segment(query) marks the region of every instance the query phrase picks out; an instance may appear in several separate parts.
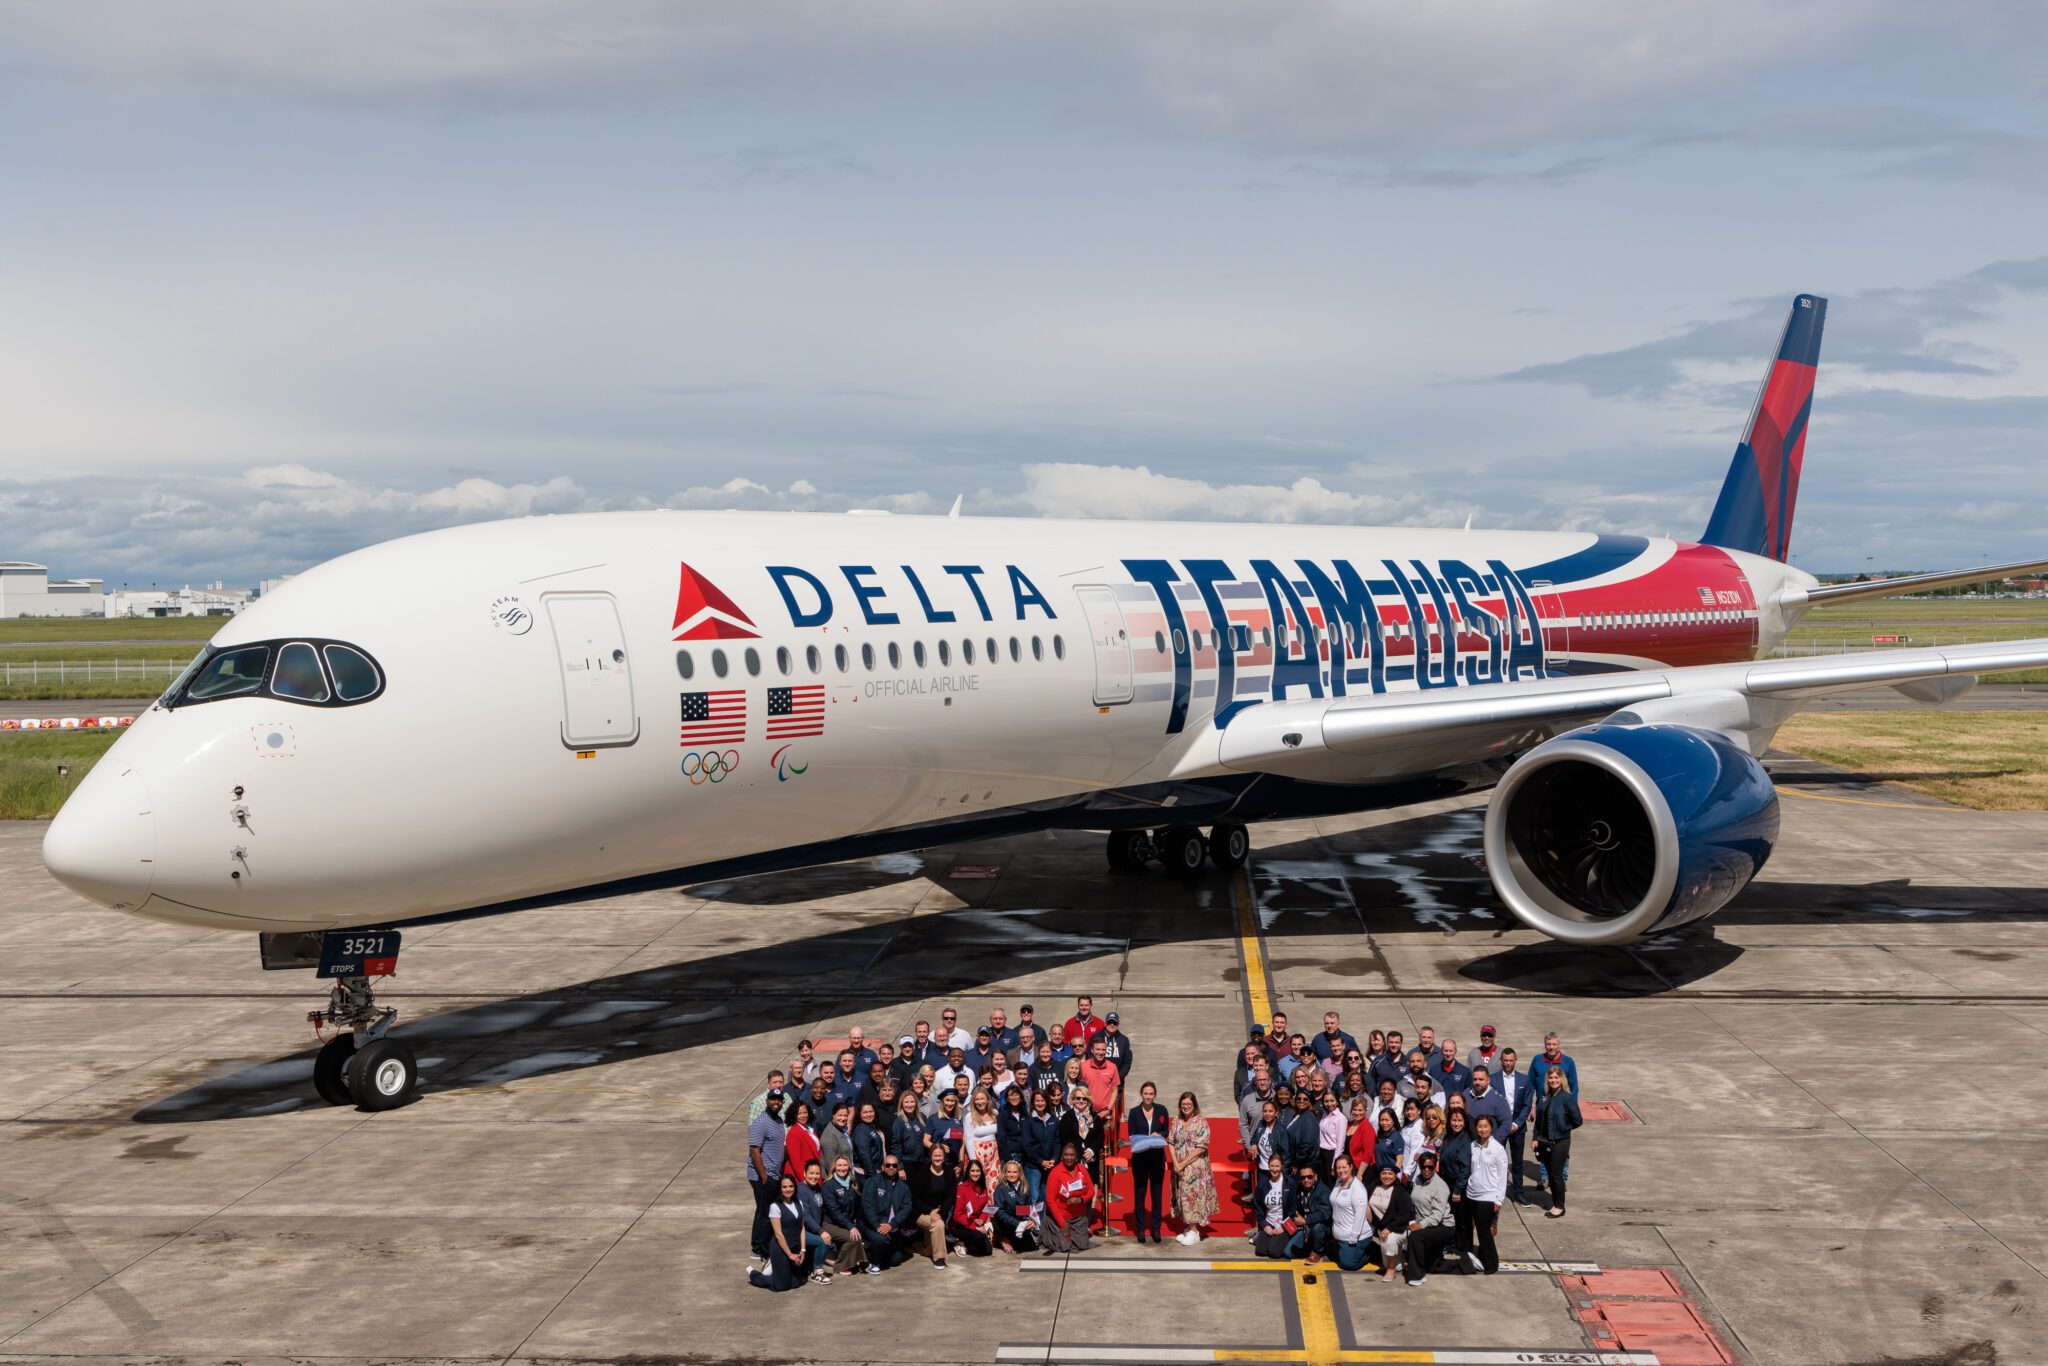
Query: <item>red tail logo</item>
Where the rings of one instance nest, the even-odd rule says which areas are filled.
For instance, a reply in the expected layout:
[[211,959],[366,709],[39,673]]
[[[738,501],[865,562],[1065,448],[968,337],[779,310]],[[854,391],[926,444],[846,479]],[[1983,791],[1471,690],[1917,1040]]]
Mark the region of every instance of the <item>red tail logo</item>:
[[681,562],[678,595],[673,626],[675,640],[683,641],[760,638],[753,622],[725,593],[686,564]]

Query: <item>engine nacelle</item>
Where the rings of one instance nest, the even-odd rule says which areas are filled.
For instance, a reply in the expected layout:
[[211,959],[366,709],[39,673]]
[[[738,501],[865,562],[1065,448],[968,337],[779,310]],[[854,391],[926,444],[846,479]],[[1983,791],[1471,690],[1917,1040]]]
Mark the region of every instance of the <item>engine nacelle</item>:
[[1779,832],[1778,796],[1765,770],[1740,745],[1717,732],[1670,724],[1600,724],[1552,739],[1525,754],[1499,782],[1487,813],[1484,845],[1493,886],[1520,920],[1556,939],[1586,946],[1622,943],[1706,917],[1721,908],[1762,869]]

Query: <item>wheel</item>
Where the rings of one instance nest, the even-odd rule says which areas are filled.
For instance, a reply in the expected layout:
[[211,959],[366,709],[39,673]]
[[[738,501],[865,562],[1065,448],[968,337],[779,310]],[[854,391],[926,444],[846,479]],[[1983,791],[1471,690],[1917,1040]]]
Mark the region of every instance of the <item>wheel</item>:
[[343,1033],[327,1041],[316,1056],[313,1073],[314,1084],[320,1097],[331,1105],[347,1105],[353,1103],[346,1079],[346,1070],[355,1050],[355,1038],[353,1033]]
[[360,1108],[372,1111],[393,1109],[411,1099],[416,1089],[418,1077],[417,1062],[411,1050],[400,1042],[385,1038],[376,1040],[357,1051],[347,1071],[349,1094]]
[[1168,871],[1190,877],[1197,875],[1202,871],[1207,852],[1207,844],[1199,828],[1190,826],[1176,826],[1165,831],[1157,838],[1157,856]]
[[1142,871],[1145,861],[1145,834],[1140,831],[1111,831],[1107,838],[1107,854],[1110,867],[1114,870],[1124,872]]
[[1208,840],[1208,852],[1211,863],[1219,870],[1233,871],[1245,865],[1249,855],[1249,836],[1246,826],[1234,821],[1217,824],[1212,830]]

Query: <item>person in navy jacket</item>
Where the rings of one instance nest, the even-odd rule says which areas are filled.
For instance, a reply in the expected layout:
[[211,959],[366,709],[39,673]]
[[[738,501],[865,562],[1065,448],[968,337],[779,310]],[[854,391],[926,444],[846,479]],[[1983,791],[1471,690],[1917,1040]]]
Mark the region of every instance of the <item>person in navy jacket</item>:
[[1164,1145],[1140,1149],[1136,1141],[1142,1137],[1166,1140],[1171,1116],[1158,1102],[1156,1085],[1148,1080],[1140,1089],[1140,1103],[1129,1110],[1125,1137],[1129,1152],[1129,1168],[1133,1182],[1134,1224],[1138,1242],[1142,1245],[1148,1233],[1154,1244],[1160,1243],[1167,1154]]
[[1288,1246],[1298,1226],[1298,1180],[1290,1174],[1282,1157],[1277,1152],[1269,1159],[1266,1169],[1261,1172],[1253,1193],[1254,1249],[1258,1256],[1275,1259],[1287,1259]]
[[1046,1175],[1059,1160],[1061,1148],[1061,1114],[1051,1108],[1046,1091],[1034,1090],[1030,1098],[1031,1108],[1024,1121],[1023,1164],[1031,1195],[1031,1203],[1042,1203]]
[[1508,1149],[1510,1164],[1510,1197],[1516,1204],[1527,1204],[1523,1168],[1529,1121],[1535,1092],[1528,1075],[1516,1071],[1517,1055],[1513,1048],[1502,1048],[1500,1052],[1501,1074],[1495,1083],[1508,1105],[1508,1122],[1504,1129],[1496,1131]]
[[869,1178],[860,1191],[860,1229],[872,1267],[890,1268],[907,1259],[913,1244],[922,1241],[923,1234],[913,1222],[911,1191],[902,1178],[902,1165],[893,1154],[885,1159],[880,1173]]

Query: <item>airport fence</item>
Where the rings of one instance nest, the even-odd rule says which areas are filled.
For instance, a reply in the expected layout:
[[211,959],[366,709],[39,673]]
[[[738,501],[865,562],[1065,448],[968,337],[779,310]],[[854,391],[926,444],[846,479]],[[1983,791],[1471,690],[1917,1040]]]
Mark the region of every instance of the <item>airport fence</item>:
[[111,660],[72,661],[11,661],[0,661],[0,684],[89,683],[131,681],[160,686],[175,678],[186,666],[187,661]]

